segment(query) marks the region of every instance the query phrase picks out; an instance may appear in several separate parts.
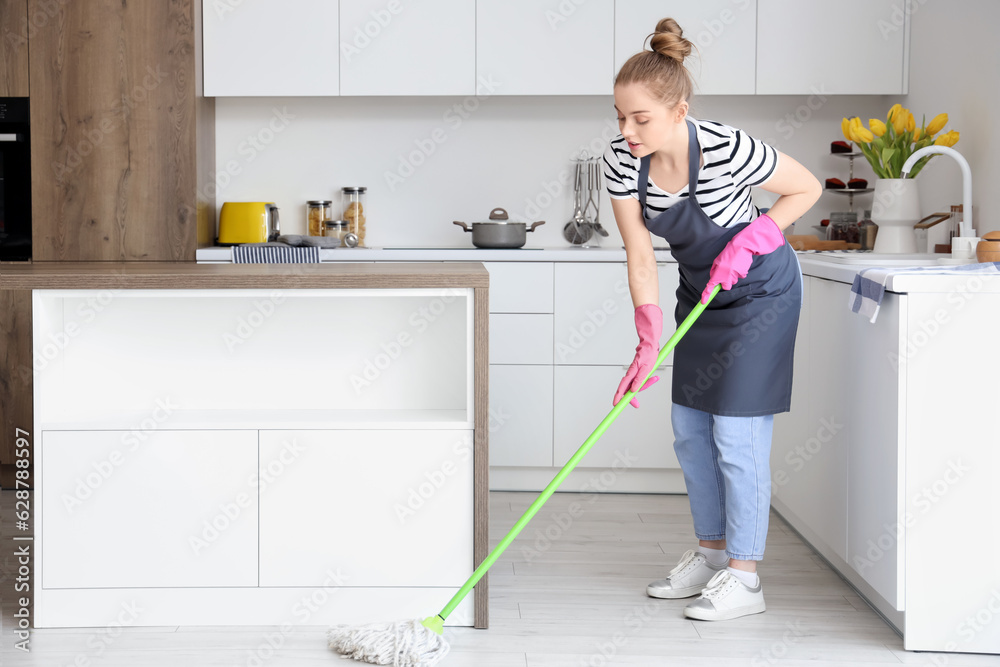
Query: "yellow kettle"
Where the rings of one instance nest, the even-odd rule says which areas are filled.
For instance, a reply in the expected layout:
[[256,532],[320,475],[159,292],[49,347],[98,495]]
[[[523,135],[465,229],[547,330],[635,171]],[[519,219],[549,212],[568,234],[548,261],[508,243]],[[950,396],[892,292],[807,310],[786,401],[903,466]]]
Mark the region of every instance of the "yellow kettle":
[[278,208],[273,202],[224,202],[220,214],[218,244],[223,246],[247,243],[256,243],[276,240],[280,232]]

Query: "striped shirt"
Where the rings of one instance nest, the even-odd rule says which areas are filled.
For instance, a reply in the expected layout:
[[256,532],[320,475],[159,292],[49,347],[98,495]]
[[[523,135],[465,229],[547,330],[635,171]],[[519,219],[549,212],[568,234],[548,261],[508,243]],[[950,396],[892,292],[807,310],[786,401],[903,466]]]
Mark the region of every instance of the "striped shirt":
[[[688,116],[695,126],[703,158],[703,165],[698,174],[696,200],[706,214],[720,226],[727,227],[735,223],[751,221],[761,214],[752,201],[750,188],[764,184],[774,173],[778,160],[778,153],[772,146],[752,137],[742,130],[709,120],[698,120]],[[624,138],[620,133],[610,143],[604,155],[604,169],[609,195],[614,199],[638,198],[637,184],[640,160],[632,155]],[[651,220],[677,202],[689,197],[687,182],[678,193],[665,192],[648,180],[644,218]]]

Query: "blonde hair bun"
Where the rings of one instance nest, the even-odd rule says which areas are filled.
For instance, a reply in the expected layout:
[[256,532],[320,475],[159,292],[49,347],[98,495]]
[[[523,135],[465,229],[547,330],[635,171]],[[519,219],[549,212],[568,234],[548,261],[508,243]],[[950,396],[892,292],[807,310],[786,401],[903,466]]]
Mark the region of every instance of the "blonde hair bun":
[[671,18],[664,18],[659,21],[650,39],[650,46],[652,51],[681,63],[691,54],[692,44],[689,40],[683,37],[683,31],[677,22]]

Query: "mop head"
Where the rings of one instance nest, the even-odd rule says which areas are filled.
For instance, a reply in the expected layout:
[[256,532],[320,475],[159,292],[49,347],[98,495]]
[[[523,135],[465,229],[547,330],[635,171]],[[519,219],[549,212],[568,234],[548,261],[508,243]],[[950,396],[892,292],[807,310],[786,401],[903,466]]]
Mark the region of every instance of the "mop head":
[[449,645],[441,635],[418,620],[377,623],[361,626],[338,625],[331,628],[328,633],[329,647],[341,653],[343,657],[378,665],[391,665],[401,667],[433,666],[449,653]]

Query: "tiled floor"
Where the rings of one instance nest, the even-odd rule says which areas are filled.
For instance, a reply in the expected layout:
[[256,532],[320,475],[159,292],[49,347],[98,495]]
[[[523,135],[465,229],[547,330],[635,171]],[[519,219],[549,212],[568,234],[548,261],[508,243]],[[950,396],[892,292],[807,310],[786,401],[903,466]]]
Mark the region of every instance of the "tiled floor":
[[[443,666],[509,667],[705,665],[793,666],[937,665],[999,665],[1000,657],[904,652],[901,639],[772,512],[766,558],[759,567],[768,610],[752,617],[715,623],[686,620],[680,612],[687,600],[653,600],[645,596],[645,584],[664,575],[684,550],[695,544],[686,496],[612,494],[595,496],[557,492],[491,570],[491,627],[487,630],[448,628],[445,633],[453,649]],[[3,665],[117,667],[145,666],[262,665],[273,667],[344,664],[326,648],[324,627],[307,627],[289,633],[272,655],[267,643],[270,627],[189,627],[127,628],[106,645],[92,629],[49,629],[32,631],[32,653],[24,654],[13,649],[13,578],[16,573],[11,536],[14,520],[13,491],[2,491],[3,568],[0,572],[3,627],[0,661]],[[534,499],[535,494],[494,491],[491,495],[491,545],[495,545]]]

